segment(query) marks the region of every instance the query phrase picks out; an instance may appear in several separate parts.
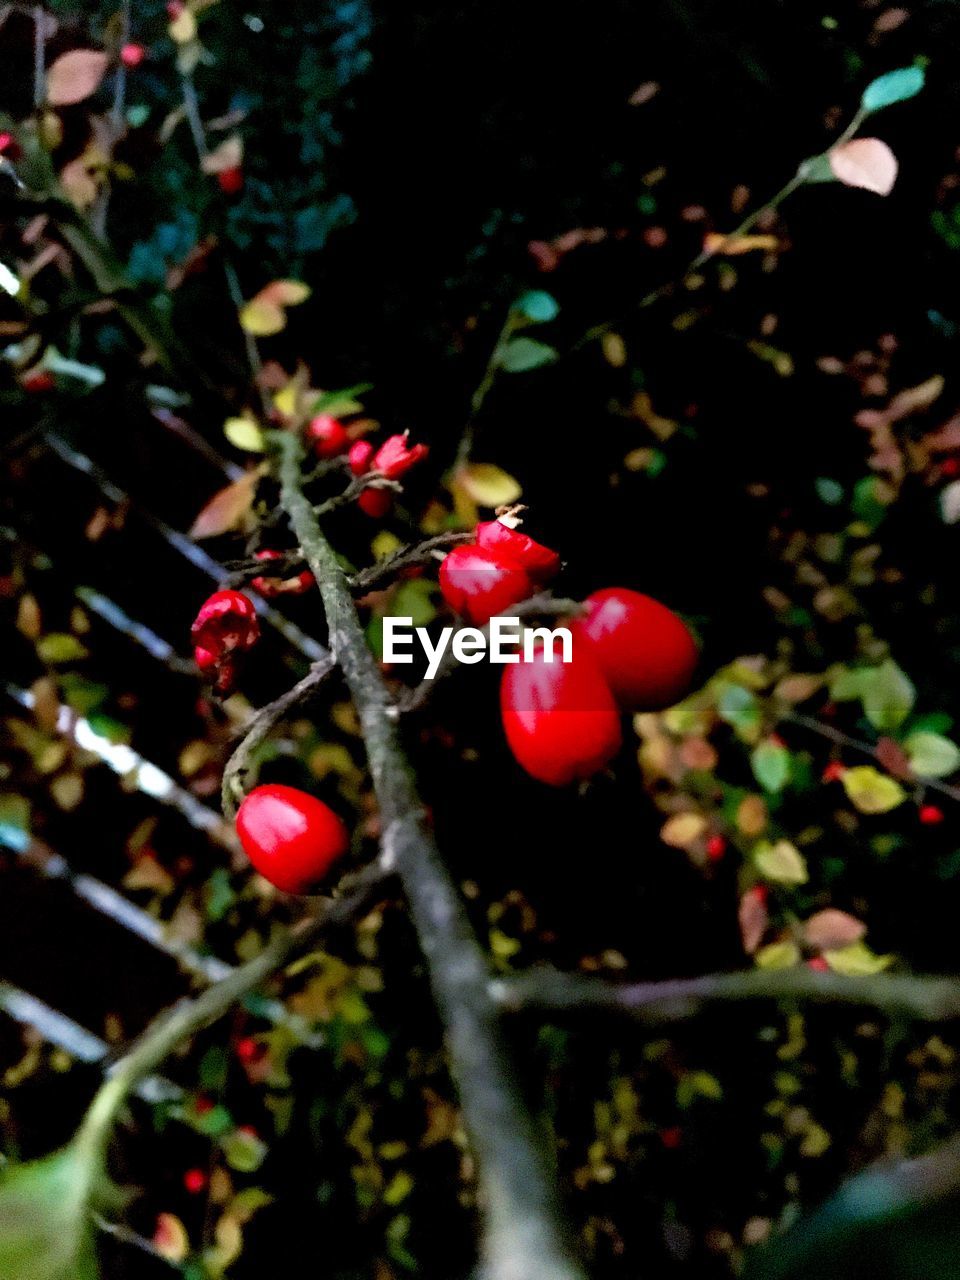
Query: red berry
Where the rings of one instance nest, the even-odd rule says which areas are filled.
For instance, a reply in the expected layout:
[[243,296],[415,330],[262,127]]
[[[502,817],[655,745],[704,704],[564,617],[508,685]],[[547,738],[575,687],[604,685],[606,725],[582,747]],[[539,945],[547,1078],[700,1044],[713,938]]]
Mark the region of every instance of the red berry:
[[841,761],[831,761],[822,772],[821,779],[824,783],[831,783],[841,780],[846,771],[846,767]]
[[806,961],[806,967],[817,972],[829,972],[830,967],[825,958],[821,956],[817,956]]
[[147,51],[143,45],[135,42],[130,42],[123,45],[120,51],[120,60],[125,67],[132,69],[137,67],[144,61]]
[[960,471],[960,459],[955,457],[951,457],[943,461],[941,468],[941,472],[944,476],[951,477],[955,477]]
[[207,1174],[202,1170],[198,1168],[187,1170],[183,1177],[183,1185],[188,1193],[194,1195],[201,1193],[206,1188],[208,1181]]
[[359,508],[366,514],[373,518],[380,518],[386,515],[391,509],[393,498],[392,494],[388,489],[368,488],[361,492],[357,500]]
[[222,590],[212,594],[203,604],[191,628],[195,660],[202,674],[215,680],[218,692],[227,693],[232,688],[235,676],[235,655],[249,649],[257,642],[260,632],[254,604],[245,594],[232,590]]
[[9,160],[14,161],[18,160],[22,154],[22,149],[13,134],[8,131],[0,131],[0,155],[6,156]]
[[561,786],[578,779],[588,778],[603,768],[619,749],[622,737],[619,713],[600,668],[588,647],[575,644],[571,662],[563,663],[557,653],[550,662],[541,648],[530,661],[505,666],[501,684],[501,715],[507,742],[517,761],[532,776],[550,785]]
[[373,457],[372,468],[381,472],[390,479],[397,479],[413,466],[427,456],[429,451],[427,446],[420,444],[409,446],[407,433],[391,436],[382,444]]
[[330,869],[346,852],[349,846],[349,836],[341,819],[324,803],[314,796],[289,786],[270,784],[257,787],[246,796],[236,816],[236,827],[242,845],[255,869],[278,888],[288,893],[305,894],[325,878]]
[[682,1130],[678,1127],[672,1127],[661,1131],[660,1136],[660,1140],[663,1146],[667,1150],[673,1150],[678,1148],[682,1142]]
[[658,601],[633,591],[614,587],[595,592],[584,601],[586,615],[573,623],[573,629],[590,644],[614,695],[626,709],[649,710],[672,705],[686,694],[699,658],[695,641],[686,626],[678,616]]
[[710,836],[706,844],[706,852],[707,856],[710,861],[718,861],[723,857],[727,847],[726,839],[721,835],[715,834]]
[[493,551],[502,560],[508,560],[522,567],[534,582],[545,582],[556,575],[560,567],[560,558],[557,553],[526,535],[499,520],[478,523],[476,530],[476,544],[486,550]]
[[350,469],[353,475],[358,476],[364,475],[371,469],[372,459],[375,451],[373,444],[366,440],[357,440],[348,450],[348,461]]
[[199,1095],[194,1102],[194,1109],[197,1115],[202,1115],[207,1114],[214,1109],[214,1102],[208,1097],[204,1095]]
[[942,810],[938,806],[931,804],[926,804],[920,807],[918,815],[921,824],[926,825],[938,825],[944,821],[945,816]]
[[244,185],[244,177],[242,168],[236,166],[219,171],[217,175],[217,181],[221,189],[225,194],[232,195],[239,193]]
[[166,7],[166,11],[169,18],[173,21],[180,17],[184,11],[186,6],[183,0],[168,0]]
[[515,563],[502,561],[495,552],[470,544],[455,547],[443,560],[439,574],[439,584],[444,598],[457,613],[476,626],[482,625],[533,593],[533,585],[526,571]]
[[48,371],[42,370],[28,375],[22,379],[21,385],[24,390],[30,393],[39,393],[53,390],[56,385],[54,375]]
[[344,452],[349,446],[349,437],[346,429],[338,419],[329,414],[319,414],[310,421],[307,427],[307,436],[318,456],[322,458],[332,458]]
[[[311,571],[307,569],[292,577],[284,579],[258,576],[252,579],[251,585],[266,598],[273,598],[281,594],[301,594],[311,589],[314,584],[314,579]],[[284,558],[283,553],[275,550],[264,549],[256,553],[255,558],[262,561],[273,561]]]
[[264,1050],[259,1041],[253,1037],[247,1036],[237,1041],[235,1049],[237,1058],[243,1063],[248,1064],[256,1062],[263,1054]]

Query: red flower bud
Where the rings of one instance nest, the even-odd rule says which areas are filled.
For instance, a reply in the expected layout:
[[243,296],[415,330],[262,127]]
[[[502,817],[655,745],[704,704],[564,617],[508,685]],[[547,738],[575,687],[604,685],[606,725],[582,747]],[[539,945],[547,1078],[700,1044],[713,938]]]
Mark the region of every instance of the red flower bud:
[[360,476],[365,474],[371,469],[374,447],[368,440],[357,440],[348,450],[348,461],[351,472],[355,476]]
[[501,716],[508,745],[520,765],[535,778],[555,787],[592,776],[606,765],[620,747],[622,736],[618,710],[602,673],[588,645],[575,643],[571,663],[563,663],[557,653],[549,662],[541,648],[531,661],[505,666],[501,687]]
[[124,43],[120,51],[120,60],[125,67],[132,69],[136,68],[144,61],[147,51],[143,45],[135,42]]
[[338,419],[329,414],[317,414],[307,425],[307,439],[312,442],[316,454],[321,458],[332,458],[344,452],[349,446],[349,437],[346,429]]
[[[311,571],[307,569],[292,577],[284,579],[258,576],[252,579],[251,585],[266,598],[273,598],[281,594],[301,594],[311,589],[314,584],[314,579]],[[283,552],[265,549],[256,553],[255,559],[263,561],[272,561],[284,559]]]
[[478,523],[476,530],[476,543],[483,549],[495,552],[501,560],[509,560],[523,568],[534,582],[545,582],[556,575],[560,568],[560,558],[557,553],[521,532],[499,520]]
[[373,469],[378,470],[391,479],[397,479],[413,466],[427,456],[429,451],[427,446],[420,444],[408,446],[408,437],[406,433],[391,436],[380,446],[373,458]]
[[439,584],[444,598],[456,612],[476,626],[482,626],[492,617],[503,613],[511,606],[533,594],[533,585],[526,571],[514,562],[502,561],[495,552],[470,544],[454,547],[443,560],[439,574]]

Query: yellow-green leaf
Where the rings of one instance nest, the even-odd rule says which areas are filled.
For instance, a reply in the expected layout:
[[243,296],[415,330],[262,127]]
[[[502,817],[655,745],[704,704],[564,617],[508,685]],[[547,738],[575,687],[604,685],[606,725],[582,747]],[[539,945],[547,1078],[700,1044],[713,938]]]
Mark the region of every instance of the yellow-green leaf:
[[770,944],[757,951],[754,958],[758,967],[771,970],[791,968],[797,966],[802,956],[796,943],[791,940],[785,940]]
[[839,949],[824,951],[824,957],[831,969],[835,972],[851,976],[866,976],[883,971],[893,963],[894,959],[893,955],[877,955],[861,940]]
[[753,851],[753,861],[759,872],[769,881],[787,886],[797,886],[807,883],[808,873],[806,862],[802,854],[789,840],[779,840],[774,843],[767,841],[760,841]]
[[228,419],[224,425],[224,434],[229,442],[237,448],[245,451],[262,453],[265,448],[264,437],[258,424],[249,416],[241,416]]
[[282,331],[286,323],[286,317],[282,306],[258,296],[241,307],[239,318],[241,326],[245,332],[255,337],[270,336]]
[[860,812],[867,814],[879,814],[888,812],[900,805],[906,798],[906,793],[900,784],[888,776],[881,773],[872,766],[855,766],[845,770],[842,776],[842,782],[848,798]]
[[518,481],[511,475],[494,464],[480,463],[469,463],[458,472],[456,479],[471,499],[479,505],[494,508],[517,501],[521,495],[522,489]]

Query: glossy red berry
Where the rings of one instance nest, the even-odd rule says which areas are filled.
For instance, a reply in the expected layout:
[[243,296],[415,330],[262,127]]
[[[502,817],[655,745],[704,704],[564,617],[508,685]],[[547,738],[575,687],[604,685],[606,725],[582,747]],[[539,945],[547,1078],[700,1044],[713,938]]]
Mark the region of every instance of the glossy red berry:
[[919,808],[918,818],[921,824],[930,826],[934,825],[938,825],[945,820],[945,815],[943,811],[939,806],[932,804],[925,804]]
[[[301,594],[310,590],[314,584],[313,573],[307,569],[291,577],[283,579],[275,577],[254,577],[250,584],[266,598],[273,598],[282,594]],[[256,553],[255,558],[262,561],[275,561],[284,559],[283,553],[275,550],[264,549]]]
[[367,488],[359,495],[357,502],[360,509],[367,515],[373,518],[381,518],[389,512],[392,506],[393,496],[389,489]]
[[218,185],[225,194],[232,195],[239,193],[244,187],[244,176],[242,168],[235,166],[220,171],[216,174]]
[[474,625],[483,626],[492,617],[503,613],[513,605],[533,594],[533,585],[526,571],[517,564],[501,560],[495,552],[470,544],[455,547],[444,559],[439,570],[439,584],[445,600],[458,614]]
[[185,1171],[183,1178],[183,1185],[188,1193],[194,1195],[199,1194],[204,1191],[208,1183],[208,1178],[206,1172],[199,1168],[195,1168]]
[[679,617],[665,606],[652,598],[624,588],[612,587],[595,592],[584,601],[585,615],[574,622],[572,630],[590,645],[614,695],[624,708],[632,710],[650,710],[672,705],[687,692],[697,663],[698,651],[692,635]]
[[364,475],[371,469],[373,456],[375,451],[373,444],[366,440],[358,440],[350,446],[348,453],[348,464],[353,475],[358,476]]
[[494,552],[501,560],[508,560],[520,566],[534,582],[545,582],[554,577],[560,569],[560,558],[557,553],[523,533],[498,519],[477,524],[476,541],[481,548]]
[[373,456],[372,469],[379,471],[391,479],[397,479],[413,466],[425,458],[429,452],[428,447],[422,444],[408,445],[408,435],[404,433],[391,436],[382,444]]
[[331,868],[346,852],[349,846],[348,832],[340,818],[321,800],[303,791],[279,784],[258,786],[246,796],[237,813],[236,826],[242,846],[256,870],[279,889],[292,894],[308,894],[326,877]]
[[342,423],[335,417],[329,414],[317,414],[307,425],[307,438],[312,444],[315,452],[321,458],[332,458],[346,451],[350,444],[348,432]]
[[603,675],[589,647],[575,643],[571,662],[563,663],[558,652],[550,662],[541,648],[530,661],[506,666],[501,683],[501,716],[508,745],[520,765],[533,777],[555,787],[592,776],[606,765],[620,747],[622,736],[619,713]]
[[120,60],[123,65],[129,69],[133,69],[139,66],[145,59],[147,51],[143,45],[135,42],[128,42],[123,45],[120,51]]

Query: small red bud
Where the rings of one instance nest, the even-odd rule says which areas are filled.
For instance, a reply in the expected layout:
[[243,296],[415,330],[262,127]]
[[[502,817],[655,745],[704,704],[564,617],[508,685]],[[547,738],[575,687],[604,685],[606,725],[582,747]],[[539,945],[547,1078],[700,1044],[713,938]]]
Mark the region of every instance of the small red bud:
[[199,1168],[193,1168],[185,1172],[183,1178],[183,1184],[188,1194],[195,1195],[200,1193],[206,1188],[208,1181],[207,1173]]
[[831,761],[822,772],[821,779],[824,783],[831,783],[841,780],[846,771],[846,767],[841,761]]
[[806,967],[817,972],[830,972],[830,967],[825,958],[821,956],[817,956],[806,961]]
[[146,57],[147,51],[143,45],[135,42],[124,43],[120,51],[120,59],[123,65],[128,68],[133,69],[139,66],[143,62]]
[[0,131],[0,155],[6,156],[9,160],[14,161],[18,160],[22,154],[22,149],[12,133],[8,131]]
[[356,441],[348,450],[348,461],[351,472],[355,476],[360,476],[365,474],[370,470],[375,447],[368,441],[360,439]]
[[[281,594],[301,594],[311,589],[314,583],[313,574],[307,569],[292,577],[285,579],[261,576],[252,579],[251,585],[266,598],[273,598]],[[283,559],[283,553],[275,550],[265,549],[257,552],[255,558],[262,561],[272,561]]]
[[42,370],[24,377],[21,383],[22,389],[30,393],[40,393],[52,390],[56,387],[56,382],[53,374],[46,370]]
[[420,444],[409,446],[407,433],[390,436],[381,446],[374,455],[372,467],[391,479],[397,479],[413,466],[426,457],[429,451],[427,446]]
[[724,856],[727,846],[727,840],[721,835],[715,834],[710,836],[706,844],[706,855],[711,862],[719,861]]
[[217,181],[221,189],[225,194],[234,195],[240,192],[244,185],[244,177],[242,168],[236,166],[217,172]]
[[246,1036],[237,1041],[235,1049],[237,1058],[244,1064],[250,1064],[256,1062],[263,1054],[264,1048],[255,1037]]
[[347,430],[337,418],[329,414],[321,413],[312,418],[307,427],[307,438],[312,444],[317,455],[321,458],[332,458],[346,451],[350,444]]
[[943,462],[941,466],[941,473],[947,477],[956,477],[960,471],[960,459],[954,457],[950,457]]
[[931,804],[926,804],[920,807],[918,815],[921,824],[931,826],[938,825],[944,821],[945,817],[944,812],[937,805]]
[[682,1144],[682,1130],[678,1125],[661,1131],[659,1136],[661,1143],[666,1150],[675,1150]]
[[215,1104],[210,1098],[205,1095],[199,1095],[194,1102],[194,1110],[196,1114],[201,1115],[207,1114],[213,1110]]

